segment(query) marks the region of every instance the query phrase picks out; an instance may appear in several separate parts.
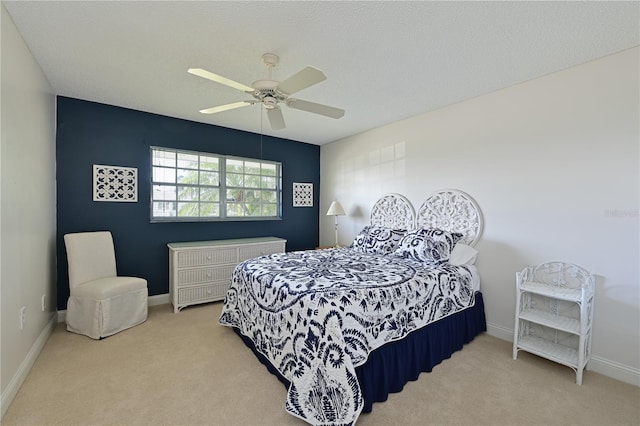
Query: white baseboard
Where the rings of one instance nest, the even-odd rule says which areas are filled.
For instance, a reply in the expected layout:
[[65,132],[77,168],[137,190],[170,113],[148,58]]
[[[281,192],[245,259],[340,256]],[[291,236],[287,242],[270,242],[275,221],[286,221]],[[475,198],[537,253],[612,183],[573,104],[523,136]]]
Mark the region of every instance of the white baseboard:
[[2,394],[0,401],[0,405],[1,409],[0,420],[4,415],[26,378],[56,325],[56,315],[52,314],[50,319],[34,343],[11,380]]
[[148,306],[153,306],[170,303],[170,297],[169,293],[159,295],[151,296],[148,297]]
[[[587,367],[587,371],[592,371],[620,381],[640,387],[640,369],[624,365],[598,356],[592,355]],[[494,324],[487,322],[487,332],[488,334],[506,341],[513,342],[513,334],[514,330],[510,329]]]
[[640,387],[640,369],[631,367],[605,359],[604,358],[592,355],[587,367],[587,371],[593,371],[614,379]]
[[[158,295],[148,297],[148,306],[153,306],[170,303],[170,297],[169,293]],[[65,322],[66,318],[66,310],[58,311],[57,322]]]
[[506,341],[513,342],[513,329],[509,329],[489,322],[487,322],[487,333],[490,335]]

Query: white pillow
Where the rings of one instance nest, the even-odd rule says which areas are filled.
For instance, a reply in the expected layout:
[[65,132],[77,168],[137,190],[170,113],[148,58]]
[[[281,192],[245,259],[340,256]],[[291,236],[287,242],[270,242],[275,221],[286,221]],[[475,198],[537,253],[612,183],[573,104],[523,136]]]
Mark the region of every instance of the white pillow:
[[451,253],[449,259],[449,263],[456,266],[463,265],[472,265],[475,263],[478,252],[477,250],[470,246],[462,243],[457,243]]

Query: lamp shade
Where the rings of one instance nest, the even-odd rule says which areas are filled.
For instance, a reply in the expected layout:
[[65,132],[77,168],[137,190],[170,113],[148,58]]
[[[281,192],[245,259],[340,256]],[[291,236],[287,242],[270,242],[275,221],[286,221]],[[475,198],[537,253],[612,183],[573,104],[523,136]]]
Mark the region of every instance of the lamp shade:
[[345,212],[343,208],[339,202],[335,201],[333,201],[330,206],[326,214],[327,215],[332,215],[336,216],[341,215],[345,215]]

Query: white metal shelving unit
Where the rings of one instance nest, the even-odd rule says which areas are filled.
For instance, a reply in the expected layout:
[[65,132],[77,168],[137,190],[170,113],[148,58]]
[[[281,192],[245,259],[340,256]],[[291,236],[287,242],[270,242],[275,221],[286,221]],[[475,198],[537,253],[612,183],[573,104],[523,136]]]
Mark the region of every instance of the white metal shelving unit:
[[562,262],[550,262],[535,266],[529,266],[516,274],[517,291],[513,348],[513,359],[517,359],[518,350],[523,350],[570,367],[576,372],[576,384],[582,384],[583,372],[591,356],[591,340],[595,283],[594,276],[579,266]]

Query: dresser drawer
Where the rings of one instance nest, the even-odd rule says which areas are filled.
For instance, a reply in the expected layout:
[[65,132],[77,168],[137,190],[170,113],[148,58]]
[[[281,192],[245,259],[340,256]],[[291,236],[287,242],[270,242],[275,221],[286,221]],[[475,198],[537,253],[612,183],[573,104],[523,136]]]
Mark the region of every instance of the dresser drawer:
[[277,253],[284,252],[284,243],[272,243],[268,244],[265,244],[248,246],[244,247],[239,247],[238,251],[239,261],[243,261],[249,259],[261,256],[266,255]]
[[202,302],[207,302],[224,299],[227,290],[229,286],[229,283],[215,283],[206,285],[187,287],[178,289],[178,304],[179,306]]
[[198,249],[181,251],[177,253],[177,264],[178,268],[186,267],[210,265],[237,263],[237,249],[234,247],[220,247],[222,248],[210,249]]
[[235,267],[235,264],[206,268],[201,268],[178,270],[178,279],[177,286],[182,286],[191,285],[216,281],[229,281]]

